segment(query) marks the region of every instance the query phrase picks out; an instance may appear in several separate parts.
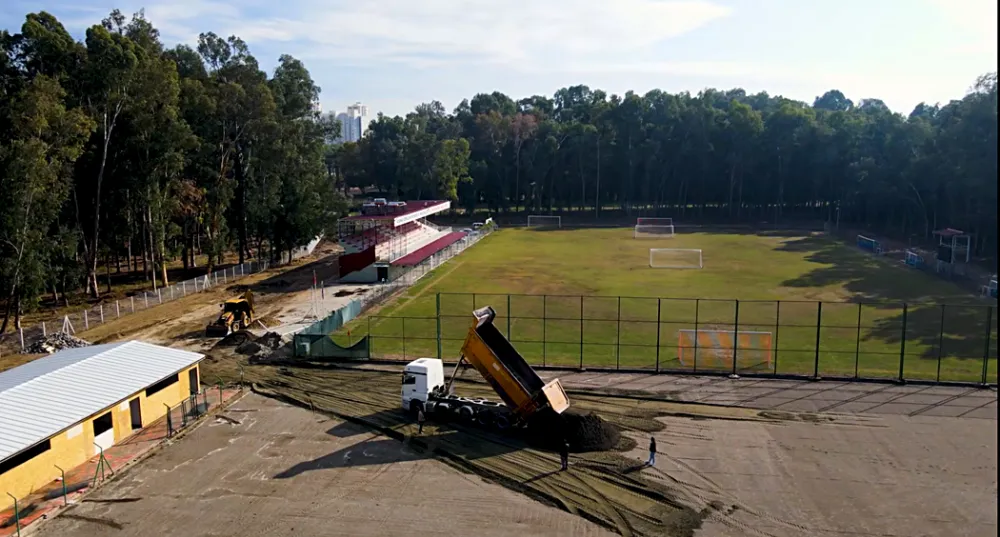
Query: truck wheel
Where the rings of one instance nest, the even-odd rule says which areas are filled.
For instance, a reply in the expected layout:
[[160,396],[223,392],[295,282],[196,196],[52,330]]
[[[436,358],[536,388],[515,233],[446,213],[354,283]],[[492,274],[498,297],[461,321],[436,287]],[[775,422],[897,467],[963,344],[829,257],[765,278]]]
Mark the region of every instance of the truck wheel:
[[242,328],[242,324],[240,320],[235,320],[232,325],[232,332],[239,332]]
[[497,415],[495,421],[495,425],[498,430],[504,430],[509,429],[511,425],[510,420],[506,416],[502,415]]
[[474,409],[470,406],[463,406],[459,408],[459,415],[464,419],[470,421],[475,421],[475,413]]

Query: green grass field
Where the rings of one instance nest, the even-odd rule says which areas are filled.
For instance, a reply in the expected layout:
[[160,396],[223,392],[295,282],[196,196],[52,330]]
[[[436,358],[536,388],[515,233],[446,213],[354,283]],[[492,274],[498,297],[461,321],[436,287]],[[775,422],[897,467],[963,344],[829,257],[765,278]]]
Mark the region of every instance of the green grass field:
[[[549,365],[702,370],[731,370],[733,353],[709,348],[685,349],[679,359],[678,330],[706,329],[769,332],[741,343],[735,351],[739,371],[812,374],[818,360],[820,376],[898,377],[902,355],[904,378],[936,380],[950,380],[979,381],[982,375],[984,353],[989,352],[988,380],[996,383],[996,307],[937,277],[815,234],[683,233],[671,238],[633,240],[631,228],[594,228],[569,230],[506,229],[495,233],[428,275],[402,297],[368,317],[356,320],[332,336],[341,346],[369,333],[373,356],[399,358],[437,356],[440,330],[442,358],[456,358],[476,308],[491,305],[499,313],[496,323],[530,363]],[[649,248],[694,248],[703,250],[703,269],[650,269]]]

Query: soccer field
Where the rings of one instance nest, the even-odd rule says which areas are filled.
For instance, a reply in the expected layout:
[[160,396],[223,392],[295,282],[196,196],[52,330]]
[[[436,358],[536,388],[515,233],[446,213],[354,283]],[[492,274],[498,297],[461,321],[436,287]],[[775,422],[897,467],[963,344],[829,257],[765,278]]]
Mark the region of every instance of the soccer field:
[[[496,324],[531,363],[545,365],[727,371],[735,364],[738,372],[898,378],[901,367],[904,378],[978,381],[982,378],[985,352],[989,354],[987,378],[996,383],[996,311],[954,284],[815,233],[746,233],[706,231],[678,234],[671,238],[634,239],[632,228],[542,229],[502,229],[432,272],[398,299],[367,318],[357,319],[333,336],[343,346],[369,333],[372,356],[398,358],[437,356],[439,339],[444,360],[456,359],[475,308],[491,305],[498,313]],[[650,268],[650,248],[701,249],[703,269]],[[681,330],[725,336],[736,328],[736,344],[717,337],[680,338]]]

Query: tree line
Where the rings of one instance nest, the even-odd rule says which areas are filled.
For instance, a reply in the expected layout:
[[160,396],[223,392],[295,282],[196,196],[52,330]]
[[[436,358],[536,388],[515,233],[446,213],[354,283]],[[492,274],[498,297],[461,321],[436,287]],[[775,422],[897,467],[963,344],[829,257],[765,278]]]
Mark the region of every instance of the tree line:
[[776,222],[794,218],[821,219],[906,238],[929,237],[934,229],[953,226],[973,234],[978,255],[995,257],[997,245],[997,73],[980,76],[966,96],[943,105],[921,103],[907,116],[892,112],[880,99],[849,100],[839,90],[830,90],[810,104],[763,93],[749,94],[740,89],[671,94],[658,90],[621,96],[580,85],[557,90],[552,98],[538,95],[517,100],[499,92],[475,95],[448,114],[439,101],[421,105],[405,117],[377,116],[362,141],[342,145],[334,155],[337,177],[347,187],[374,185],[393,196],[417,198],[433,194],[449,197],[468,209],[484,205],[497,214],[520,211],[541,214],[576,210],[598,217],[608,209],[627,216],[656,214],[682,219]]
[[[44,295],[56,302],[78,288],[95,297],[111,287],[110,271],[142,261],[142,270],[154,286],[169,284],[167,262],[181,260],[185,269],[207,257],[207,272],[228,253],[236,253],[240,262],[249,257],[274,258],[330,228],[345,208],[343,197],[335,188],[327,164],[328,141],[338,129],[335,122],[321,119],[312,109],[320,90],[301,61],[284,54],[271,76],[262,71],[245,43],[237,37],[222,38],[212,33],[201,34],[196,47],[181,45],[166,49],[156,29],[140,12],[129,19],[117,10],[87,30],[83,43],[74,39],[54,16],[44,12],[28,14],[19,32],[0,31],[0,218],[0,303],[4,308],[0,334],[7,328],[9,319],[35,307]],[[103,290],[102,268],[109,274]]]

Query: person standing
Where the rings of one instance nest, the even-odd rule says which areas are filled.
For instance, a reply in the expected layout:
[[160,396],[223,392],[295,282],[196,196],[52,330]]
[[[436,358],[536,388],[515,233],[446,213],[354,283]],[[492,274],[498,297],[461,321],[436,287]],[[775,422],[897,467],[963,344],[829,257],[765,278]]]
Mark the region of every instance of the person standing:
[[651,436],[649,446],[649,457],[647,463],[648,466],[655,466],[656,453],[657,449],[655,438]]
[[422,435],[422,431],[426,418],[422,408],[418,410],[417,415],[418,431],[418,435]]
[[564,440],[560,447],[561,471],[566,471],[568,469],[569,446],[568,441]]

